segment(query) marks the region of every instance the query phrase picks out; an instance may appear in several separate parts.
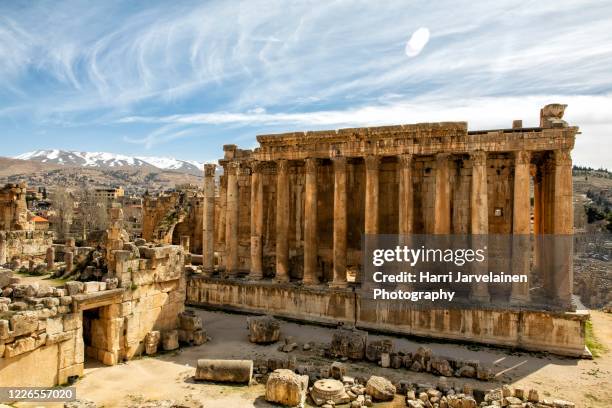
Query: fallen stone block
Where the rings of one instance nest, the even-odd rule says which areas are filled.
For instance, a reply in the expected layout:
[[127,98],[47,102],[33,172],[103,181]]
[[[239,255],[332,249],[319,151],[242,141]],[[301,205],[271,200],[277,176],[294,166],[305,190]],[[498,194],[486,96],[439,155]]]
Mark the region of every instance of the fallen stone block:
[[145,347],[145,352],[148,356],[157,353],[158,346],[161,338],[161,333],[158,331],[151,331],[146,334],[144,343]]
[[198,359],[195,377],[196,380],[200,380],[221,382],[242,383],[249,384],[253,374],[253,360],[226,360],[204,359]]
[[330,354],[335,357],[346,357],[355,360],[360,360],[364,359],[365,355],[367,339],[367,332],[354,329],[345,329],[341,328],[333,332],[332,339],[330,346]]
[[270,374],[266,383],[266,388],[265,397],[266,401],[275,403],[291,407],[300,406],[304,404],[308,385],[308,376],[304,375],[301,376],[294,373],[293,371],[285,369],[279,369]]
[[326,403],[329,404],[344,404],[350,402],[350,398],[342,382],[334,379],[322,379],[315,382],[310,392],[310,395],[315,405],[320,406]]
[[179,314],[179,325],[180,329],[188,331],[194,331],[198,329],[202,329],[203,326],[200,317],[195,315],[194,311],[188,310],[190,311],[185,311]]
[[396,390],[395,386],[388,380],[386,378],[377,376],[371,376],[366,385],[366,394],[371,395],[374,400],[381,401],[388,401],[393,400]]
[[170,330],[162,332],[162,346],[163,350],[168,351],[178,349],[179,345],[178,332],[177,330]]
[[263,316],[259,317],[251,317],[247,318],[247,324],[249,331],[249,341],[258,344],[264,344],[273,343],[279,340],[280,336],[280,323],[275,319],[269,316]]
[[393,342],[388,339],[382,339],[384,340],[379,340],[368,342],[366,349],[366,358],[368,361],[377,362],[381,359],[381,355],[384,353],[390,354],[393,350]]
[[342,379],[346,374],[347,370],[346,365],[340,362],[333,362],[330,367],[330,373],[331,377],[337,380],[342,380]]

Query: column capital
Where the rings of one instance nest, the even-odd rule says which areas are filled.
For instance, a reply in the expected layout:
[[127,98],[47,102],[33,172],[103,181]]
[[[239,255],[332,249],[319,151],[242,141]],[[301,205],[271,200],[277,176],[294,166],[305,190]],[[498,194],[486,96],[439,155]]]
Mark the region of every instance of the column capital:
[[265,166],[265,161],[256,160],[252,160],[249,162],[249,166],[251,169],[251,174],[261,174]]
[[279,159],[276,161],[277,167],[277,172],[282,173],[280,172],[285,173],[287,172],[289,167],[289,163],[287,159]]
[[365,165],[367,170],[377,170],[379,169],[380,161],[380,156],[374,155],[368,155],[364,157]]
[[472,161],[474,166],[475,165],[482,166],[486,165],[486,163],[487,155],[485,151],[479,150],[477,151],[470,152],[470,158]]
[[553,151],[553,156],[554,164],[557,165],[570,165],[571,167],[572,162],[571,153],[569,149],[559,149]]
[[334,169],[334,171],[339,172],[345,172],[346,170],[347,162],[347,158],[344,156],[337,156],[332,158]]
[[307,174],[312,174],[316,173],[318,164],[318,159],[314,158],[306,158],[305,161],[305,170]]
[[446,152],[443,152],[435,154],[436,162],[446,162],[448,159],[450,155],[450,154]]
[[523,150],[519,150],[521,151],[516,151],[514,154],[516,164],[529,164],[531,159],[531,152]]
[[397,156],[399,164],[403,167],[406,167],[411,166],[414,159],[414,155],[409,153],[404,153],[406,154],[401,154]]
[[237,175],[240,169],[240,164],[241,163],[232,161],[232,162],[227,163],[226,167],[227,173],[233,175]]
[[207,177],[213,177],[215,176],[216,164],[212,164],[209,163],[205,164],[204,165],[204,176]]

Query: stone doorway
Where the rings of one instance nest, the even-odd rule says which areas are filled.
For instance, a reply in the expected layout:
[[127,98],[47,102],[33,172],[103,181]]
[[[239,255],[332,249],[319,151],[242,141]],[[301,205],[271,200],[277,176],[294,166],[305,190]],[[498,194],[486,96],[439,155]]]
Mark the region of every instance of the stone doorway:
[[117,364],[120,350],[121,319],[114,316],[116,305],[105,306],[83,310],[83,338],[85,353],[85,362],[86,366],[90,363],[97,361],[105,365],[113,365]]

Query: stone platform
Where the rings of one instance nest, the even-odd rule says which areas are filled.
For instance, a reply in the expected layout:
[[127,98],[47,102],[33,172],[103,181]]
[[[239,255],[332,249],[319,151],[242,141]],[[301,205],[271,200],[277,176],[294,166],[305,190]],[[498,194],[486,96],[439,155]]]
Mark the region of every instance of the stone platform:
[[187,281],[187,304],[230,311],[268,314],[283,318],[319,324],[350,324],[363,329],[400,335],[418,336],[443,340],[463,341],[535,351],[542,351],[566,356],[585,357],[585,323],[588,318],[587,311],[569,312],[550,312],[525,310],[445,309],[417,309],[412,305],[394,303],[391,311],[389,303],[377,302],[365,298],[351,288],[330,288],[322,285],[314,286],[303,286],[290,283],[281,284],[271,281],[246,281],[231,279],[222,279],[193,275]]

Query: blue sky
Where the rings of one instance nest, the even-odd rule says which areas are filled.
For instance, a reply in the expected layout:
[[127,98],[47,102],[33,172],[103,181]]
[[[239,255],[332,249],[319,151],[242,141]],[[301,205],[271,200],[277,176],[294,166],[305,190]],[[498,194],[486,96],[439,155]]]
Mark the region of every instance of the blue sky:
[[612,3],[608,1],[463,1],[220,1],[0,1],[0,155],[12,156],[31,150],[50,148],[167,156],[204,162],[221,157],[223,144],[234,143],[246,148],[254,146],[256,134],[301,130],[434,121],[467,120],[471,129],[509,127],[513,119],[523,119],[525,126],[537,126],[540,106],[552,102],[567,103],[566,120],[581,127],[574,154],[574,163],[612,168]]

